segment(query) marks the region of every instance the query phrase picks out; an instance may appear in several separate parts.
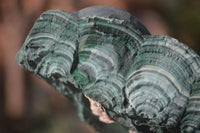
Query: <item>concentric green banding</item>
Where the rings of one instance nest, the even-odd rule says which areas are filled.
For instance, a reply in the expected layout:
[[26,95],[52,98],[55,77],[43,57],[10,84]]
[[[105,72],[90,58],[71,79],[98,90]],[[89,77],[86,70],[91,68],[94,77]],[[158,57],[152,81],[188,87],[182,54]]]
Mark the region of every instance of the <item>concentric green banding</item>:
[[[165,133],[172,132],[191,133],[200,131],[200,57],[192,50],[189,47],[173,38],[161,35],[151,36],[142,24],[134,17],[124,11],[111,7],[93,7],[85,9],[72,13],[59,10],[53,10],[45,12],[38,18],[30,32],[22,48],[17,55],[17,61],[22,67],[48,82],[51,85],[60,93],[70,98],[74,104],[81,105],[83,108],[86,104],[82,97],[83,93],[104,106],[107,110],[110,117],[129,129],[133,129],[140,133],[145,128],[145,132]],[[87,121],[95,117],[89,118],[87,114]],[[81,112],[86,118],[85,112]]]

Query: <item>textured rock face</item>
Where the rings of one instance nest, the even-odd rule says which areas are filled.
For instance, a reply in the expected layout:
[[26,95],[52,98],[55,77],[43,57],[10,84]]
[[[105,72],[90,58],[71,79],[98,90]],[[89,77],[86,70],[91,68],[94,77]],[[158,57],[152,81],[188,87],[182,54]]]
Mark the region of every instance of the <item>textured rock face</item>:
[[[87,122],[99,132],[114,132],[117,128],[117,132],[126,132],[125,129],[115,125],[109,125],[99,122],[97,118],[90,112],[88,102],[83,95],[87,96],[101,104],[105,109],[110,118],[114,120],[128,129],[141,133],[149,133],[153,132],[158,133],[196,133],[200,131],[200,57],[192,50],[187,46],[170,37],[159,35],[155,36],[151,36],[147,29],[133,16],[126,12],[116,8],[103,6],[87,8],[73,13],[59,10],[55,10],[44,12],[35,23],[28,36],[22,48],[18,53],[16,59],[20,66],[46,81],[56,90],[67,97],[74,103],[77,108],[80,119]],[[104,130],[98,129],[99,124]]]

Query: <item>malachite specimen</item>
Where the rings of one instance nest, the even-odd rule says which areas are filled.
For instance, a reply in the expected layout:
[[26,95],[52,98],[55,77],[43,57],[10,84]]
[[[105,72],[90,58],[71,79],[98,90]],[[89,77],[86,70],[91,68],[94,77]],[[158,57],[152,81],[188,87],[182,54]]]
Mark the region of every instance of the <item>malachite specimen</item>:
[[[98,6],[84,9],[77,12],[68,12],[60,10],[52,10],[44,12],[37,20],[26,39],[23,46],[17,55],[16,59],[21,67],[31,72],[48,83],[57,91],[71,100],[71,101],[77,108],[78,116],[94,128],[97,132],[104,133],[126,133],[130,130],[140,133],[200,133],[200,57],[192,50],[189,47],[173,38],[161,35],[152,36],[139,20],[130,14],[117,8],[104,6]],[[100,103],[105,109],[110,118],[117,122],[114,124],[106,124],[99,121],[97,117],[92,114],[89,108],[89,102],[84,95]]]

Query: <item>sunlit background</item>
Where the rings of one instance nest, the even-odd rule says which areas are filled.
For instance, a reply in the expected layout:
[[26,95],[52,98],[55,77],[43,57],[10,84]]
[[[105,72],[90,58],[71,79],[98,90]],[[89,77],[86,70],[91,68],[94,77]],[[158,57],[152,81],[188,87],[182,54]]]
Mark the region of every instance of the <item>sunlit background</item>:
[[67,99],[54,91],[45,83],[31,74],[21,69],[15,61],[15,55],[22,45],[25,38],[37,17],[44,11],[51,9],[62,9],[68,11],[76,11],[86,7],[98,5],[107,5],[121,8],[132,13],[132,14],[140,19],[153,35],[158,34],[168,35],[176,38],[193,48],[198,53],[200,53],[200,0],[0,0],[0,133],[95,133],[92,129],[77,118],[74,108]]

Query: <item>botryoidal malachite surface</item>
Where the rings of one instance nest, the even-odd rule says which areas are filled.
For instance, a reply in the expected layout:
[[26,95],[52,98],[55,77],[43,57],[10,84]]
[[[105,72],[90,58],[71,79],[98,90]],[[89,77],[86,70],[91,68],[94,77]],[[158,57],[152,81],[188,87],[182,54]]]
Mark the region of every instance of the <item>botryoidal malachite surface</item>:
[[[45,12],[38,18],[30,32],[22,48],[18,53],[16,59],[20,66],[46,81],[57,91],[69,98],[77,108],[79,118],[91,125],[97,132],[106,133],[116,132],[121,133],[128,132],[127,128],[140,133],[200,133],[200,58],[195,52],[185,45],[173,38],[161,35],[151,36],[147,29],[133,16],[126,12],[113,7],[101,6],[97,7],[91,7],[75,12],[69,12],[58,10],[52,10]],[[84,94],[100,103],[106,110],[111,119],[115,120],[118,124],[108,124],[102,123],[90,112],[88,100],[82,95]]]

